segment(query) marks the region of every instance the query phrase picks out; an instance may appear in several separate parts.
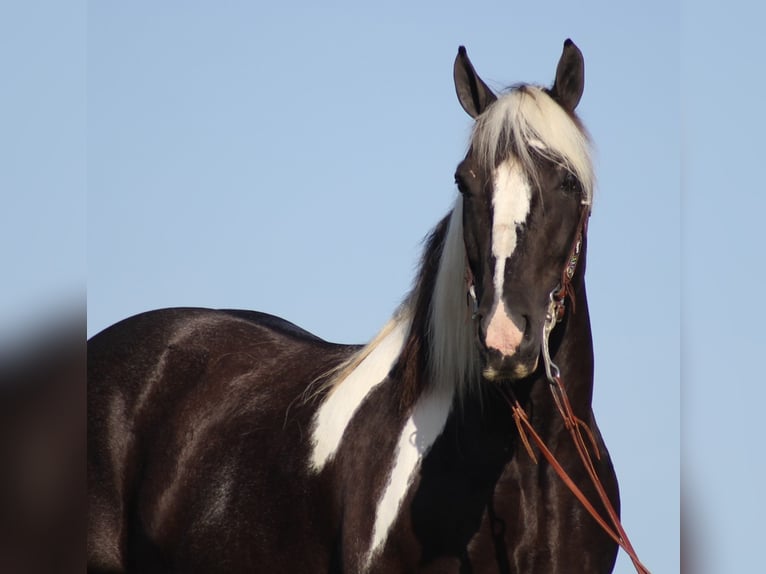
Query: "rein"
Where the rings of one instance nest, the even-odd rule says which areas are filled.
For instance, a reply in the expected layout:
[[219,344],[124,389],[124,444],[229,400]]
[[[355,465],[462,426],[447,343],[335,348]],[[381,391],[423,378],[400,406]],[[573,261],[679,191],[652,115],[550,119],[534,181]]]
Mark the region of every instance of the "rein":
[[641,563],[599,478],[583,434],[585,432],[596,458],[600,459],[595,439],[588,425],[574,414],[559,368],[550,357],[549,342],[550,334],[565,315],[568,296],[574,313],[575,300],[572,282],[585,237],[589,212],[588,207],[583,207],[577,234],[559,284],[550,294],[542,340],[542,352],[546,376],[556,406],[574,443],[580,458],[607,513],[609,522],[598,511],[567,473],[529,421],[526,413],[510,388],[505,389],[510,396],[504,396],[509,403],[521,439],[532,460],[538,463],[529,441],[530,436],[542,454],[564,483],[609,537],[617,543],[629,556],[639,574],[650,574],[649,570]]

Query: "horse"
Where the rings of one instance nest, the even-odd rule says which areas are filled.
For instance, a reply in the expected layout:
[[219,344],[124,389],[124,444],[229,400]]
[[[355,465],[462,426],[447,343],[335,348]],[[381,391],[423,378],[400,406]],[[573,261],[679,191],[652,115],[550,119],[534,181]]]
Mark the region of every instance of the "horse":
[[[585,285],[587,234],[594,184],[589,135],[575,112],[584,90],[584,58],[575,43],[566,40],[550,87],[521,83],[496,94],[481,80],[462,45],[453,64],[458,102],[474,121],[467,152],[455,171],[456,195],[453,207],[428,235],[412,290],[379,333],[366,345],[331,344],[283,319],[257,311],[172,308],[141,313],[109,327],[88,341],[88,572],[452,573],[605,573],[613,570],[619,543],[602,528],[553,468],[558,465],[600,513],[608,506],[619,512],[618,482],[592,410],[594,356]],[[561,380],[576,424],[589,438],[595,481],[590,481],[550,383]],[[535,459],[528,433],[533,432],[558,463]]]

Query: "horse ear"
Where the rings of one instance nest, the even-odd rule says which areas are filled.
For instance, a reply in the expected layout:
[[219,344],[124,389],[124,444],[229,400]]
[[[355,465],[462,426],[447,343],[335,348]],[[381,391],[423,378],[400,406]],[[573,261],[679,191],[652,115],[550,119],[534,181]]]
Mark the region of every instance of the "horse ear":
[[550,93],[568,112],[573,112],[580,100],[584,89],[584,59],[581,52],[571,39],[567,39],[564,43],[563,51],[557,67],[555,81]]
[[478,75],[468,57],[464,46],[460,46],[454,65],[453,73],[457,95],[462,107],[471,117],[476,118],[492,103],[498,98]]

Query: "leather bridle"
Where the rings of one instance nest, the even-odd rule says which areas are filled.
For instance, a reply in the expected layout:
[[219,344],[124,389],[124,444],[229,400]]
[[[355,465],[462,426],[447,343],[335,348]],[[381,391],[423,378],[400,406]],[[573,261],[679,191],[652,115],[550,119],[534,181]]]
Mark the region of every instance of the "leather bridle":
[[[575,295],[572,282],[585,239],[590,211],[589,206],[583,206],[577,233],[558,286],[550,294],[541,346],[546,376],[555,404],[574,443],[580,458],[607,513],[607,518],[603,517],[567,473],[534,428],[520,403],[509,386],[504,387],[520,437],[528,453],[534,462],[539,462],[529,442],[530,436],[542,454],[564,483],[609,537],[625,550],[639,574],[650,574],[648,569],[641,563],[599,478],[589,450],[589,443],[596,458],[600,457],[593,433],[586,423],[574,414],[559,368],[550,358],[549,343],[550,334],[566,313],[566,299],[570,299],[573,313],[575,309]],[[583,434],[589,438],[587,443]]]

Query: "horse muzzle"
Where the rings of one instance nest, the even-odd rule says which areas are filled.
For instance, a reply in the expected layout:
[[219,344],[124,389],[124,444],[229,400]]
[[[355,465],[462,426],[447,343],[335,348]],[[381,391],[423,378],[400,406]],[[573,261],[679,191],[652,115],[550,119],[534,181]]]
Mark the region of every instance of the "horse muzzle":
[[525,378],[531,375],[537,369],[539,362],[539,352],[531,355],[527,354],[522,357],[519,353],[509,356],[502,356],[491,350],[487,350],[486,357],[482,374],[488,380],[494,382],[509,382]]
[[486,320],[482,320],[480,326],[480,334],[482,353],[484,361],[483,376],[491,381],[509,381],[524,378],[532,374],[538,368],[540,353],[538,338],[534,336],[532,324],[526,316],[516,317],[506,312],[504,305],[499,304]]

